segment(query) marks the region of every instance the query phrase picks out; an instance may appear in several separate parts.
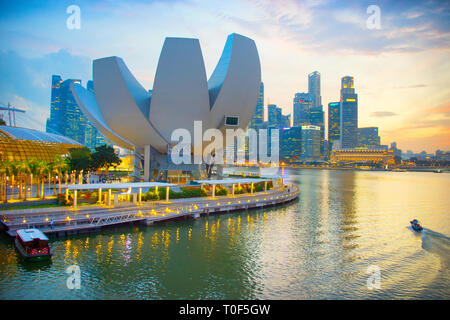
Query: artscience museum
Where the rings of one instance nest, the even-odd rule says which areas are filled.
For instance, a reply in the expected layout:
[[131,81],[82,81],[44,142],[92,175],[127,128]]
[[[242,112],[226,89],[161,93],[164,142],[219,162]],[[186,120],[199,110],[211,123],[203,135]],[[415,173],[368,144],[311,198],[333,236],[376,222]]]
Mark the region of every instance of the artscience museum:
[[[144,168],[144,180],[152,179],[152,171],[176,169],[195,171],[193,167],[176,167],[168,161],[167,153],[173,143],[171,136],[173,131],[180,128],[187,129],[193,138],[194,133],[194,121],[202,121],[202,131],[213,128],[223,132],[228,128],[246,128],[256,107],[261,79],[261,70],[257,48],[253,40],[238,34],[229,34],[221,56],[211,76],[207,79],[201,48],[198,39],[184,38],[166,38],[160,56],[152,90],[145,89],[136,79],[121,58],[114,56],[93,60],[93,78],[95,94],[76,84],[71,85],[72,92],[79,106],[88,119],[97,129],[118,146],[134,151],[137,159],[142,159]],[[135,164],[136,168],[140,166],[139,160]]]

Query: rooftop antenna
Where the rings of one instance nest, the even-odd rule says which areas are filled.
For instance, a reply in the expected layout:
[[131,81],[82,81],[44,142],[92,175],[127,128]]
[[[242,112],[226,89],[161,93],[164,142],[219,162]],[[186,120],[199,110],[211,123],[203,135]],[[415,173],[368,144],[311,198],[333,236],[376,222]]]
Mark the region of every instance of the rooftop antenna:
[[[25,110],[14,107],[8,102],[8,104],[6,108],[4,105],[0,106],[0,110],[4,111],[8,111],[9,119],[9,124],[11,127],[13,123],[15,127],[16,126],[15,113],[16,112],[26,113],[25,112]],[[11,111],[12,113],[12,118],[11,115]]]

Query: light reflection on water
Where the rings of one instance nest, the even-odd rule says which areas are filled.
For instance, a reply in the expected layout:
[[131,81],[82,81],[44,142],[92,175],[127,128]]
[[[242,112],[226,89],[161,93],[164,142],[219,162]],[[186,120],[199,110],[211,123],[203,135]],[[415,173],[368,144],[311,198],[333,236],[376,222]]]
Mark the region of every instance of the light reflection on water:
[[[5,238],[0,239],[0,298],[57,299],[209,299],[244,299],[251,298],[272,299],[421,298],[450,299],[450,250],[449,201],[450,174],[369,172],[311,170],[286,170],[287,179],[300,186],[301,194],[299,200],[285,205],[257,210],[244,211],[145,227],[128,226],[95,234],[52,240],[54,256],[51,262],[34,264],[20,262],[11,241]],[[75,263],[81,267],[81,290],[67,290],[65,268]],[[369,265],[378,265],[381,271],[381,289],[367,290],[367,270]],[[418,218],[426,228],[423,235],[417,234],[408,227],[411,218]]]

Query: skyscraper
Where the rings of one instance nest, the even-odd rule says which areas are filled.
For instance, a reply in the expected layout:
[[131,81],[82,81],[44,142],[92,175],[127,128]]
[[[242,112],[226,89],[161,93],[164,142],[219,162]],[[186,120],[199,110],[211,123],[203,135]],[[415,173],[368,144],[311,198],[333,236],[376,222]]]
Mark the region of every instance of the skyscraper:
[[368,148],[375,149],[380,147],[380,137],[378,134],[378,127],[365,127],[363,128],[358,128],[358,146]]
[[268,107],[267,140],[268,155],[269,154],[271,154],[272,143],[271,136],[273,131],[276,130],[278,131],[278,139],[276,142],[278,145],[280,150],[284,147],[281,143],[280,130],[284,125],[284,119],[283,117],[281,108],[280,108],[273,104],[269,104]]
[[[51,103],[50,116],[47,120],[46,127],[46,131],[50,133],[56,133],[70,138],[92,149],[100,145],[105,143],[105,138],[87,119],[82,112],[75,100],[70,89],[70,83],[77,83],[81,84],[81,80],[77,79],[68,79],[63,81],[59,75],[52,75]],[[94,91],[93,82],[89,81],[87,86],[88,90]]]
[[251,128],[256,129],[260,129],[264,121],[264,84],[262,81],[260,85],[260,90],[257,103],[254,114],[253,115],[251,119],[248,127]]
[[313,100],[312,96],[308,93],[296,93],[293,100],[293,126],[297,126],[306,125],[310,124],[310,120],[309,113],[313,106]]
[[324,131],[324,115],[323,108],[321,100],[321,76],[318,71],[314,71],[308,75],[308,92],[311,96],[313,100],[313,105],[310,111],[310,124],[312,125],[319,126],[321,131],[321,135],[320,150],[322,156],[324,153],[324,140],[325,136]]
[[319,126],[308,125],[306,126],[301,126],[301,136],[302,154],[301,156],[303,160],[319,160],[321,155],[320,150],[320,146],[321,136],[320,132],[321,130]]
[[291,120],[291,115],[289,114],[287,115],[281,115],[281,122],[282,128],[289,128],[291,127],[291,123],[290,118]]
[[268,126],[272,128],[281,128],[282,126],[282,113],[281,108],[277,107],[275,104],[269,104],[268,107]]
[[323,156],[324,137],[325,139],[324,128],[324,116],[323,107],[321,101],[321,95],[320,72],[314,71],[308,75],[308,93],[296,93],[294,97],[293,106],[294,119],[293,124],[295,126],[313,125],[319,127],[321,131],[320,133],[321,137],[320,142],[320,152]]
[[308,92],[311,96],[313,100],[313,107],[316,108],[321,108],[322,106],[321,99],[321,95],[320,74],[318,71],[314,71],[308,75]]
[[57,75],[52,75],[51,98],[51,107],[50,116],[47,120],[46,125],[46,132],[58,134],[60,130],[58,130],[60,122],[60,88],[62,81],[63,83],[61,76]]
[[323,151],[324,133],[324,114],[322,106],[318,107],[314,107],[310,110],[309,115],[310,120],[309,123],[310,125],[317,126],[320,128],[320,137],[321,135],[320,142],[320,154],[323,155]]
[[285,128],[281,129],[280,136],[281,146],[280,151],[280,159],[287,163],[298,162],[302,156],[302,152],[301,127],[297,126],[298,127]]
[[354,88],[354,77],[346,76],[341,79],[340,120],[340,136],[341,144],[342,148],[355,148],[358,144],[358,135],[357,131],[358,125],[358,106],[357,95]]
[[328,105],[328,140],[329,148],[331,151],[333,144],[333,142],[339,140],[340,138],[340,102],[330,102]]

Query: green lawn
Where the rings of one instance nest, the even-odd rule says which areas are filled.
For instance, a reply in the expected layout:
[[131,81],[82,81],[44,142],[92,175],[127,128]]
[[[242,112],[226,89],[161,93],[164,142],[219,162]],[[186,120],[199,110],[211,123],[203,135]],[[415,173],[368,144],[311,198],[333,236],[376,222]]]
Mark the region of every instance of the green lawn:
[[0,208],[0,210],[8,210],[25,209],[41,208],[54,207],[64,207],[58,204],[40,204],[38,205],[31,205],[19,206],[15,206],[4,208]]

